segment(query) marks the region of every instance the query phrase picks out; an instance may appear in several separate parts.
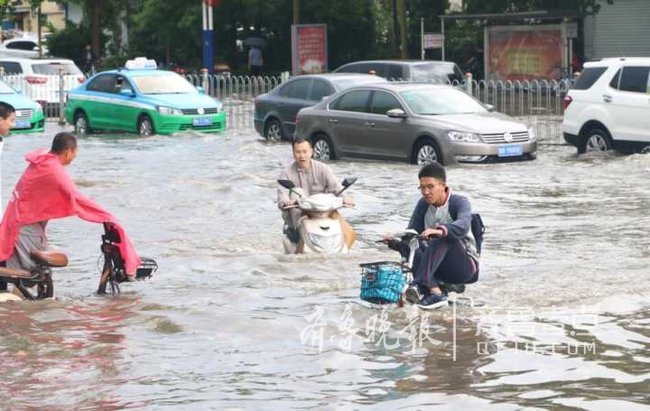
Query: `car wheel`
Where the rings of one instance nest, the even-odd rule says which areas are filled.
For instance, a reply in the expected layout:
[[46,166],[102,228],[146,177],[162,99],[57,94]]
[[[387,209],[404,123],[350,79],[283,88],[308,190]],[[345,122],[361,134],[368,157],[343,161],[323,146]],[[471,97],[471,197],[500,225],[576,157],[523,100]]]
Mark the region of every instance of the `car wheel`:
[[419,165],[424,165],[429,164],[434,162],[438,162],[442,164],[442,158],[439,150],[436,144],[432,140],[428,139],[424,139],[419,141],[416,145],[413,151],[412,163]]
[[313,158],[320,161],[327,161],[331,160],[335,158],[334,153],[333,146],[328,137],[324,135],[320,134],[313,138]]
[[585,137],[583,146],[579,149],[579,153],[592,152],[596,151],[599,152],[607,151],[612,148],[611,139],[608,132],[600,128],[596,128],[589,131]]
[[137,127],[138,129],[138,134],[141,136],[149,136],[155,134],[155,131],[153,123],[150,117],[146,115],[142,115],[139,119]]
[[270,119],[272,120],[268,121],[265,129],[265,138],[269,141],[277,142],[283,140],[283,131],[282,133],[281,125],[279,121],[275,119]]
[[79,137],[83,137],[87,135],[91,132],[86,114],[82,112],[78,112],[74,118],[74,124],[75,132]]

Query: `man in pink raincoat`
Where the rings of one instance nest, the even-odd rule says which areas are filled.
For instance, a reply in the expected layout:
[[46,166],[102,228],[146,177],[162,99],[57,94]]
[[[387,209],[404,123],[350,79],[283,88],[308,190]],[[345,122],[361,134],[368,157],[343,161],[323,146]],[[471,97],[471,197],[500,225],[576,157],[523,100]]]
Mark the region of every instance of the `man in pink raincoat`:
[[125,264],[125,270],[130,279],[134,278],[136,270],[141,262],[130,240],[113,215],[79,192],[64,168],[76,158],[77,140],[72,133],[62,132],[55,135],[50,152],[40,149],[27,154],[25,158],[29,164],[12,193],[0,225],[0,261],[6,261],[9,268],[31,269],[34,265],[29,256],[30,251],[36,249],[43,250],[47,248],[47,240],[45,229],[48,220],[72,216],[76,216],[84,220],[97,223],[113,222],[122,240],[118,245]]

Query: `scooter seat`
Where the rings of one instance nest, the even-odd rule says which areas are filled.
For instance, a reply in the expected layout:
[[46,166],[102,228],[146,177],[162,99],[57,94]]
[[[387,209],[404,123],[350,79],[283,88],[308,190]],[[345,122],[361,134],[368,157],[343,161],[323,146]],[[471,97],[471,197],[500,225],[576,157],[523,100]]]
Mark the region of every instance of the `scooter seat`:
[[38,264],[47,266],[52,267],[65,267],[68,263],[68,259],[66,255],[60,252],[56,251],[43,251],[35,250],[30,252],[31,258]]
[[3,267],[0,267],[0,277],[7,281],[11,281],[21,279],[31,279],[35,276],[31,272],[26,270]]

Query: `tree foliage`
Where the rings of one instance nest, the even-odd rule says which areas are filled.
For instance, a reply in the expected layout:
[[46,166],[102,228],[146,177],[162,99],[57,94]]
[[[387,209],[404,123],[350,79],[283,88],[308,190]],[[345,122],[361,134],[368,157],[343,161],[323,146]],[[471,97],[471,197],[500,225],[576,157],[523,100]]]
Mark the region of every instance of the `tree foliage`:
[[[199,68],[202,61],[202,8],[200,0],[58,0],[62,2],[80,4],[84,10],[85,17],[80,27],[69,28],[68,43],[72,43],[74,33],[83,38],[75,47],[74,54],[92,38],[93,44],[103,45],[100,36],[103,31],[112,32],[108,48],[102,47],[102,53],[124,58],[145,55],[163,62]],[[353,60],[377,58],[398,58],[400,45],[395,40],[401,28],[395,26],[395,0],[330,0],[326,2],[300,0],[299,24],[327,23],[328,56],[330,69]],[[214,29],[215,63],[228,64],[234,71],[246,69],[247,51],[242,42],[249,37],[263,37],[268,43],[263,49],[266,72],[272,73],[291,69],[291,28],[293,16],[293,0],[222,0],[214,9]],[[463,12],[472,14],[516,12],[536,10],[568,10],[575,13],[596,13],[602,3],[598,0],[465,0]],[[420,23],[423,18],[425,32],[440,32],[441,26],[440,17],[449,6],[449,0],[404,0],[406,11],[406,49],[408,58],[420,58]],[[447,26],[447,55],[461,59],[464,49],[482,46],[482,28],[478,22],[464,21]],[[124,22],[129,30],[129,50],[121,50],[121,27]],[[429,51],[426,58],[440,58],[440,51]]]

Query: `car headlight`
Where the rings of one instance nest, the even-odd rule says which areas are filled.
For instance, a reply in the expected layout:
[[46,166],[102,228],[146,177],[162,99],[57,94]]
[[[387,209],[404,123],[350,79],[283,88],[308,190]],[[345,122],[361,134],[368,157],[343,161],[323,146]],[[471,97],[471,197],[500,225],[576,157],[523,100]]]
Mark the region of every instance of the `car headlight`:
[[36,104],[36,106],[35,113],[38,114],[43,113],[43,106],[40,104]]
[[464,142],[471,143],[480,142],[481,140],[479,135],[474,133],[457,131],[449,131],[448,134],[449,139],[456,142]]
[[528,131],[529,140],[534,140],[535,138],[535,132],[533,128],[534,127],[530,127],[529,126]]
[[218,104],[217,105],[217,113],[223,112],[224,110],[223,105],[224,104],[220,103]]
[[163,106],[158,106],[157,109],[160,114],[165,115],[181,115],[183,114],[181,110],[179,109]]

